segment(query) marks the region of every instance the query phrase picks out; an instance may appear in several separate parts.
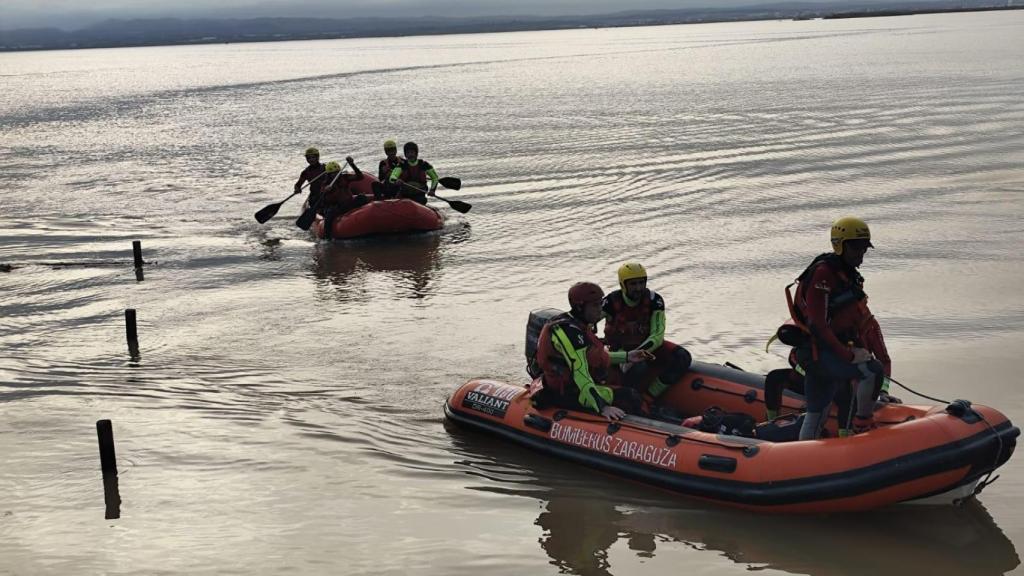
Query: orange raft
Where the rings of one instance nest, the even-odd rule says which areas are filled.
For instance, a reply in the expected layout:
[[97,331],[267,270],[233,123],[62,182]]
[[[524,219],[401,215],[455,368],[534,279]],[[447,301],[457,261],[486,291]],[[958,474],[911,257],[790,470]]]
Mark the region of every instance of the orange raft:
[[[339,217],[335,218],[332,224],[332,239],[346,239],[378,235],[392,235],[434,231],[442,229],[444,225],[444,217],[440,212],[430,207],[408,199],[400,199],[373,201],[372,184],[378,180],[364,172],[363,178],[350,184],[353,193],[366,195],[372,202],[350,211]],[[324,221],[318,214],[310,229],[318,240],[324,238]]]
[[[876,429],[850,437],[835,437],[812,441],[774,442],[759,439],[708,433],[666,422],[631,415],[614,424],[595,414],[555,408],[537,409],[531,405],[526,387],[478,378],[459,387],[445,403],[445,416],[458,424],[485,431],[563,459],[650,483],[679,493],[732,506],[766,512],[809,513],[864,510],[907,501],[938,503],[957,501],[975,494],[983,479],[1010,458],[1020,431],[997,410],[960,401],[941,407],[888,404],[875,411]],[[760,417],[764,412],[763,376],[696,361],[690,371],[667,392],[663,402],[684,415],[700,414],[711,405]],[[802,407],[800,397],[787,392],[783,409],[795,412]]]

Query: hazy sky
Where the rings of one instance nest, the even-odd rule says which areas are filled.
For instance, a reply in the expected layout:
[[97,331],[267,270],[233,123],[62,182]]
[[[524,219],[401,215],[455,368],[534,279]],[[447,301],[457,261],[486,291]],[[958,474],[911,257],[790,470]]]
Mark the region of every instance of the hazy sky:
[[[363,16],[386,16],[390,14],[416,15],[427,14],[450,17],[492,15],[535,15],[592,14],[641,9],[742,6],[764,4],[766,0],[294,0],[175,0],[171,2],[160,2],[153,0],[0,0],[0,29],[27,27],[44,27],[77,28],[108,18],[167,17],[221,17],[244,18],[267,16],[321,16],[339,18]],[[844,0],[816,0],[840,4]]]

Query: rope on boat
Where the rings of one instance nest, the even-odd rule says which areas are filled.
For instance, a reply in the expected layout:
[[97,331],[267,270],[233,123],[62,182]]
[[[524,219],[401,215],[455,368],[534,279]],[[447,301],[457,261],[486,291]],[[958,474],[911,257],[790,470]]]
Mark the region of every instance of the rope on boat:
[[995,459],[991,468],[985,478],[976,486],[971,495],[962,499],[955,500],[954,503],[958,504],[967,498],[974,497],[980,494],[984,488],[998,480],[1000,475],[992,476],[999,464],[999,459],[1002,453],[1004,447],[1002,437],[980,412],[974,411],[970,406],[970,402],[958,400],[952,403],[948,401],[923,394],[912,389],[898,381],[890,377],[889,380],[911,393],[926,399],[945,404],[947,404],[946,411],[952,413],[951,408],[955,405],[959,406],[959,409],[969,411],[976,415],[995,436],[997,443],[997,449],[995,455]]
[[905,385],[893,378],[889,377],[888,379],[892,382],[911,393],[926,399],[936,402],[944,404],[950,404],[950,402],[946,400],[935,398],[916,391]]
[[999,464],[999,459],[1003,450],[1003,442],[1001,436],[989,422],[985,418],[983,415],[975,411],[974,413],[978,415],[981,420],[993,434],[996,438],[997,442],[997,449],[992,467],[985,478],[975,488],[970,497],[974,497],[980,494],[984,488],[998,480],[1000,476],[998,474],[993,478],[992,476]]
[[[946,405],[946,412],[951,413],[956,410],[964,410],[973,412],[990,431],[995,438],[996,447],[995,452],[995,459],[984,480],[978,483],[971,495],[964,498],[958,498],[952,502],[958,504],[969,498],[975,497],[990,484],[1000,479],[999,477],[991,478],[999,464],[999,457],[1002,453],[1002,438],[994,427],[985,417],[982,413],[971,409],[970,402],[958,400],[954,402],[931,397],[911,388],[905,384],[894,378],[889,378],[890,381],[895,383],[909,393],[914,394],[926,399]],[[960,408],[952,408],[957,405]]]

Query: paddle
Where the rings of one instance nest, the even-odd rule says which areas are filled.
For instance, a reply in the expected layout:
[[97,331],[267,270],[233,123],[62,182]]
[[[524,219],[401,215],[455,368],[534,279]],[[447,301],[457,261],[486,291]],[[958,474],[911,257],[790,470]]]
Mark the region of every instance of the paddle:
[[309,185],[321,177],[325,173],[322,173],[304,184],[296,191],[280,202],[268,205],[255,213],[255,219],[261,224],[266,222],[274,216],[275,216],[283,204],[294,196],[300,194],[302,189]]
[[[454,210],[464,214],[469,212],[472,208],[472,204],[457,200],[450,200],[435,194],[432,196],[445,202]],[[457,190],[461,187],[461,180],[453,177],[445,177],[438,180],[439,183],[446,188]],[[402,181],[395,181],[406,187],[421,193],[425,191]]]
[[316,204],[309,206],[295,221],[296,226],[305,231],[308,231],[315,219],[319,207],[323,197],[328,189],[330,189],[341,175],[343,171],[339,171],[332,181],[327,186],[317,200]]
[[435,194],[433,197],[448,203],[451,208],[456,211],[463,214],[467,213],[471,210],[472,206],[471,204],[457,200],[450,200]]
[[440,185],[448,189],[456,190],[460,190],[462,184],[460,179],[455,177],[443,177],[438,180]]

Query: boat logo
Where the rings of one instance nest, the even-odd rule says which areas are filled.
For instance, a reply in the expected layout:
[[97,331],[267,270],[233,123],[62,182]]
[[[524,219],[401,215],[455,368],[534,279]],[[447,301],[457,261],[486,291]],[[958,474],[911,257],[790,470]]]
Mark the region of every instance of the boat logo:
[[462,402],[463,407],[481,412],[495,417],[504,418],[512,399],[524,392],[524,388],[493,381],[482,380],[478,382],[476,386],[465,395]]

